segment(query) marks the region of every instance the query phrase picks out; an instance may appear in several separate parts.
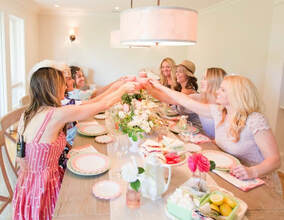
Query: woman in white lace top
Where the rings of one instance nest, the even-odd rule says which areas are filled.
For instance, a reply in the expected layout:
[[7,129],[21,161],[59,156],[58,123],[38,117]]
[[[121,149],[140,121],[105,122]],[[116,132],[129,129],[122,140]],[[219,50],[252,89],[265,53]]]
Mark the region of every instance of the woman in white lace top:
[[[215,139],[218,146],[223,150],[235,156],[241,160],[242,164],[232,168],[231,173],[241,180],[265,176],[280,167],[280,156],[276,141],[268,124],[264,116],[260,111],[259,101],[256,89],[252,82],[248,79],[242,76],[233,75],[235,76],[226,76],[217,92],[217,104],[206,104],[198,102],[181,93],[176,92],[165,87],[155,81],[151,81],[152,88],[149,84],[148,90],[155,96],[163,101],[173,104],[179,104],[203,116],[213,118],[215,123]],[[163,94],[162,96],[157,94]]]

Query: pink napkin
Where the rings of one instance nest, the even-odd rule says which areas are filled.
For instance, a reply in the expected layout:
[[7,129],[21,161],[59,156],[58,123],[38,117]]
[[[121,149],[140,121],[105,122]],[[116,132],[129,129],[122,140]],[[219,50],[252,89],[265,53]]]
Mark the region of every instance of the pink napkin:
[[261,185],[263,185],[265,182],[261,179],[259,178],[247,180],[241,180],[235,177],[229,173],[227,172],[217,170],[213,170],[214,174],[215,173],[227,181],[243,191],[249,191],[249,190]]

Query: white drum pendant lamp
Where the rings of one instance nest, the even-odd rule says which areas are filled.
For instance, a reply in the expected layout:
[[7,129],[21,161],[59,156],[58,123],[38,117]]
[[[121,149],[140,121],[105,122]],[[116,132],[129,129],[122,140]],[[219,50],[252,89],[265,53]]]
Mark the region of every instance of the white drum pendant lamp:
[[128,48],[130,47],[126,45],[122,45],[120,42],[120,30],[113,30],[115,31],[111,31],[110,36],[110,44],[111,48]]
[[154,45],[177,46],[186,46],[195,44],[197,39],[197,19],[198,15],[197,11],[191,9],[175,7],[154,6],[154,7],[133,8],[123,11],[120,15],[120,42],[125,45],[133,46],[138,45],[152,46]]

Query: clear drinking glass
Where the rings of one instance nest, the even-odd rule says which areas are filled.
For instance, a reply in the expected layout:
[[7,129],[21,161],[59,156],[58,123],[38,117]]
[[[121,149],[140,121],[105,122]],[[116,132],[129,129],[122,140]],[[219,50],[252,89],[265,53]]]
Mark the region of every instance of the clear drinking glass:
[[128,186],[126,194],[126,203],[127,207],[132,208],[130,209],[135,209],[140,207],[141,199],[141,194],[138,190],[138,192],[134,190],[129,186]]

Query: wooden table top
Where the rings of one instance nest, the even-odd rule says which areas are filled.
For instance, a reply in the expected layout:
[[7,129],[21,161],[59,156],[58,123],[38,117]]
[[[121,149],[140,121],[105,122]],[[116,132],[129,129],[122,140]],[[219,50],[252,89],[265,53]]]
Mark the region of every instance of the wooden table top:
[[[91,190],[94,183],[105,179],[109,179],[109,172],[95,177],[85,177],[76,175],[67,170],[66,170],[61,187],[55,210],[53,220],[87,220],[91,219],[110,220],[111,216],[110,202],[107,200],[96,199],[92,194]],[[270,186],[264,185],[246,192],[242,191],[210,171],[210,175],[219,186],[231,192],[237,197],[241,199],[247,203],[248,209],[246,213],[246,217],[253,220],[258,219],[284,219],[284,200],[277,194],[271,191]],[[174,174],[169,188],[165,195],[166,196],[174,192],[175,189],[186,181],[190,176],[189,172],[184,172],[187,170],[186,165],[174,168]],[[97,150],[99,152],[107,155],[107,144],[99,144],[94,141],[94,138],[77,135],[74,142],[74,148],[87,144],[92,144]],[[205,143],[200,145],[204,149],[218,149],[216,145],[212,143]],[[104,121],[99,121],[100,123],[104,123]]]

